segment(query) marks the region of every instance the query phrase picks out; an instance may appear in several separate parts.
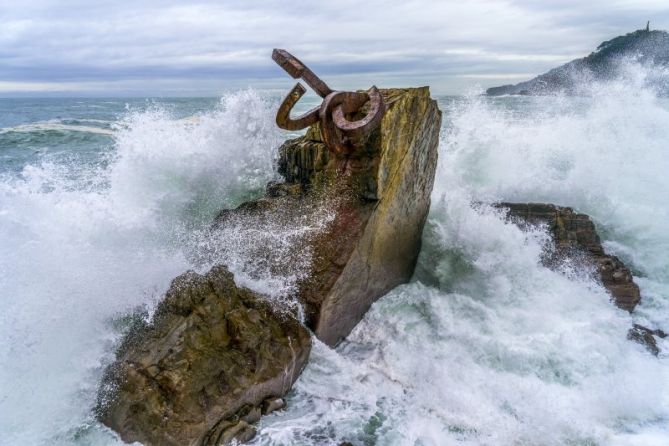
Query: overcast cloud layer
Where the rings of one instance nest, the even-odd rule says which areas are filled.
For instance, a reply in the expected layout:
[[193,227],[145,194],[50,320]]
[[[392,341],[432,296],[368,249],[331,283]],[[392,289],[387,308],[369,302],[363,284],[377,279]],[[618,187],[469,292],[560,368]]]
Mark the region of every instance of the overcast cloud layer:
[[269,59],[273,47],[287,48],[336,88],[367,88],[372,82],[379,86],[430,85],[438,93],[461,93],[475,84],[485,87],[524,80],[593,50],[600,42],[645,26],[646,20],[651,20],[651,28],[669,29],[669,1],[657,0],[436,1],[420,0],[387,1],[369,0],[306,1],[263,1],[51,0],[2,0],[0,6],[0,96],[31,95],[216,95],[227,89],[251,86],[259,88],[286,88],[294,83]]

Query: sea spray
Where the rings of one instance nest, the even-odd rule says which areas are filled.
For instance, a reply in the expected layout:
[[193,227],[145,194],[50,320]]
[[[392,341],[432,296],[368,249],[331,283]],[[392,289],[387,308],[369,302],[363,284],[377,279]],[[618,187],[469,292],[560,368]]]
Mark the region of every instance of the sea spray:
[[[297,383],[287,411],[262,419],[259,444],[338,445],[341,441],[373,445],[515,444],[520,445],[634,445],[663,444],[668,439],[669,393],[666,386],[669,370],[664,352],[657,359],[625,337],[633,321],[668,328],[666,314],[669,279],[666,273],[668,180],[664,172],[669,164],[669,102],[635,79],[643,78],[643,69],[630,66],[630,77],[606,84],[588,85],[588,97],[526,97],[488,98],[477,96],[442,99],[445,119],[439,169],[415,283],[399,287],[377,302],[354,332],[335,351],[316,344],[309,367]],[[607,248],[622,257],[635,269],[644,299],[633,317],[614,306],[605,290],[586,273],[565,266],[553,272],[542,265],[541,253],[551,241],[541,228],[524,231],[505,220],[504,212],[489,205],[499,201],[548,202],[573,207],[594,217]]]
[[256,192],[274,175],[272,157],[280,136],[273,126],[270,103],[251,90],[224,96],[221,105],[190,120],[174,117],[162,107],[149,106],[147,111],[128,111],[123,119],[113,126],[115,141],[111,151],[100,150],[97,161],[84,170],[68,164],[69,157],[41,159],[39,152],[18,172],[4,172],[0,182],[0,281],[3,285],[0,325],[0,444],[111,444],[117,441],[95,422],[92,409],[102,368],[109,361],[120,333],[112,322],[139,307],[152,308],[174,277],[195,265],[188,261],[197,245],[191,234],[209,226],[217,210],[234,205]]
[[[316,341],[309,366],[295,386],[286,409],[262,419],[256,445],[339,445],[343,440],[366,445],[520,444],[543,445],[666,445],[669,414],[666,353],[657,359],[624,338],[633,321],[668,329],[666,179],[669,103],[630,78],[623,82],[593,86],[589,97],[442,98],[444,125],[437,182],[415,283],[397,288],[377,303],[348,339],[334,351]],[[249,90],[225,97],[221,104],[187,119],[162,106],[143,112],[128,111],[114,127],[116,143],[102,147],[85,168],[67,164],[81,158],[28,152],[33,159],[17,172],[4,173],[0,182],[0,279],[3,286],[0,326],[0,444],[118,444],[113,435],[97,425],[91,412],[102,367],[110,359],[120,333],[112,324],[138,306],[150,309],[176,275],[191,267],[202,271],[216,259],[233,263],[254,251],[245,249],[243,232],[228,235],[235,238],[232,250],[224,233],[217,242],[203,238],[216,212],[256,194],[273,175],[271,158],[280,135],[272,127],[273,106]],[[586,275],[550,271],[540,264],[541,251],[549,241],[542,229],[524,231],[505,221],[502,212],[488,205],[498,200],[551,202],[574,207],[593,216],[608,248],[633,266],[644,297],[634,317],[614,307],[603,289]],[[239,260],[238,275],[259,288],[287,291],[291,283]],[[272,247],[290,245],[292,234],[276,234]],[[55,132],[25,134],[28,147]],[[259,228],[245,228],[250,237]]]

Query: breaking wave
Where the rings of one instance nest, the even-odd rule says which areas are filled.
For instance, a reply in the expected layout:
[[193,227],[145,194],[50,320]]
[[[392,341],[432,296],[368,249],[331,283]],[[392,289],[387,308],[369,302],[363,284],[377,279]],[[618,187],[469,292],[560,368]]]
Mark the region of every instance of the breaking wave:
[[[217,210],[234,206],[263,190],[265,183],[274,177],[272,156],[282,136],[275,130],[270,103],[250,89],[223,97],[219,107],[186,120],[173,117],[169,111],[156,105],[144,111],[130,111],[113,128],[114,143],[111,151],[101,150],[89,168],[81,169],[67,158],[55,160],[37,156],[19,171],[0,174],[0,278],[2,285],[0,335],[0,444],[12,445],[65,444],[116,444],[115,437],[94,420],[91,410],[95,402],[97,386],[104,365],[109,362],[122,328],[122,317],[140,307],[150,311],[174,277],[191,268],[207,269],[208,264],[192,264],[193,251],[198,249],[197,233],[207,230]],[[231,262],[224,257],[210,258],[211,262]],[[33,125],[43,131],[46,124]]]
[[[348,339],[334,350],[317,343],[306,371],[297,383],[286,412],[263,418],[259,445],[312,444],[337,445],[344,441],[365,445],[659,445],[668,442],[669,396],[666,385],[669,374],[666,352],[657,359],[625,337],[633,322],[667,328],[669,222],[669,178],[664,172],[669,164],[669,102],[631,77],[604,84],[590,84],[588,97],[524,97],[488,98],[477,95],[441,100],[445,121],[432,206],[415,281],[394,290],[377,302]],[[606,291],[585,274],[553,272],[541,264],[541,251],[549,236],[540,229],[523,230],[505,221],[504,213],[489,205],[499,201],[546,202],[573,207],[594,217],[608,250],[623,258],[632,267],[644,297],[634,317],[612,305]]]

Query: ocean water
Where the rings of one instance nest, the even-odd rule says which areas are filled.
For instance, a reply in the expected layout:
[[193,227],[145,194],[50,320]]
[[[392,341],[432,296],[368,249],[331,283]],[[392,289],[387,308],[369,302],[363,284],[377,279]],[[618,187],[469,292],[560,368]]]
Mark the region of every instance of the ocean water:
[[[669,103],[633,76],[619,82],[590,86],[588,97],[483,97],[477,94],[437,98],[444,113],[437,177],[415,280],[397,288],[377,302],[347,340],[333,350],[316,341],[309,364],[289,395],[287,409],[261,419],[255,445],[337,445],[346,440],[356,445],[669,445],[669,364],[666,352],[655,357],[625,337],[632,322],[669,330]],[[253,263],[253,240],[270,231],[274,249],[285,249],[298,234],[281,228],[239,228],[210,241],[205,232],[217,210],[262,194],[266,182],[275,178],[275,150],[287,135],[273,126],[277,96],[245,89],[217,99],[62,99],[38,100],[0,99],[0,445],[117,445],[122,443],[92,416],[98,383],[123,330],[123,316],[139,310],[150,312],[174,277],[187,269],[206,270],[212,262],[228,263],[239,282],[284,300],[300,270],[277,278]],[[633,316],[615,308],[603,288],[566,264],[558,271],[547,270],[540,262],[542,247],[551,240],[541,228],[524,231],[511,224],[491,204],[499,201],[546,202],[570,206],[593,217],[608,250],[622,258],[633,270],[644,298]],[[300,231],[318,231],[319,222],[308,222]],[[659,340],[660,348],[668,352],[669,342]]]

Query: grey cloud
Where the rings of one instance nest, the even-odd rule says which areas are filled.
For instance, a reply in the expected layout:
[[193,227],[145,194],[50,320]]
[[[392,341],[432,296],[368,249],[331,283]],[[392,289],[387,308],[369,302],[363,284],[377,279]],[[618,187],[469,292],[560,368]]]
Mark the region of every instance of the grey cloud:
[[478,79],[484,86],[500,83],[494,77],[521,81],[524,75],[540,73],[572,58],[587,54],[601,41],[642,26],[645,15],[659,28],[669,28],[669,8],[664,1],[531,1],[440,1],[418,0],[389,2],[377,0],[324,2],[306,1],[138,1],[29,0],[21,2],[4,2],[0,6],[0,95],[3,82],[22,85],[29,92],[31,83],[60,83],[74,91],[111,95],[127,91],[129,84],[138,95],[142,90],[170,94],[193,91],[193,83],[200,83],[202,94],[214,94],[230,85],[256,85],[264,87],[282,87],[290,82],[268,58],[273,47],[286,47],[334,82],[349,83],[377,78],[405,84],[432,83],[442,92],[459,92]]

